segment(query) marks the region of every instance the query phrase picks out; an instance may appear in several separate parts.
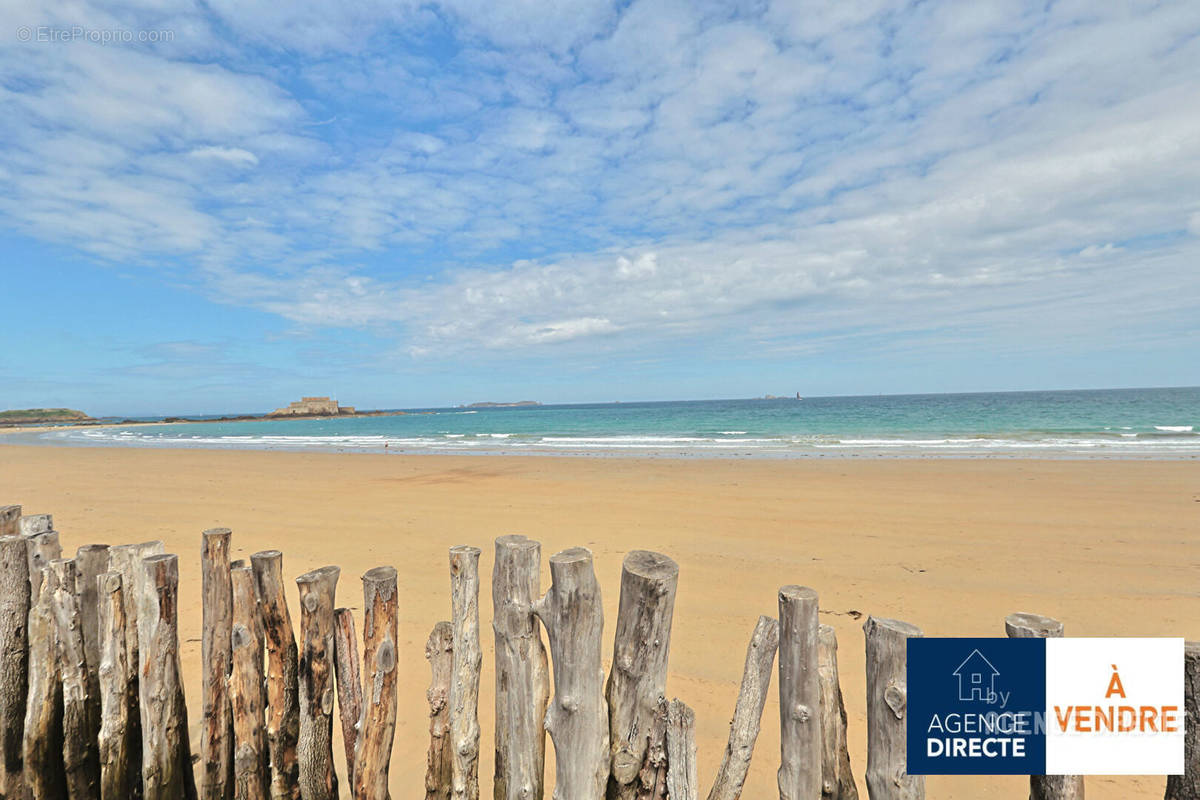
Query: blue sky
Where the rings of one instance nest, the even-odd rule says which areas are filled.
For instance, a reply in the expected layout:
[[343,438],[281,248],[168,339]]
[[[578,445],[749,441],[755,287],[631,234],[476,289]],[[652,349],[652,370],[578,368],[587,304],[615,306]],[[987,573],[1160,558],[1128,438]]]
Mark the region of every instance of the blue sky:
[[440,405],[487,400],[571,401],[1200,384],[1200,3],[842,2],[836,3],[553,0],[256,4],[231,0],[45,4],[0,0],[0,308],[0,406],[74,406],[99,415],[263,411],[303,394],[331,394],[360,408]]

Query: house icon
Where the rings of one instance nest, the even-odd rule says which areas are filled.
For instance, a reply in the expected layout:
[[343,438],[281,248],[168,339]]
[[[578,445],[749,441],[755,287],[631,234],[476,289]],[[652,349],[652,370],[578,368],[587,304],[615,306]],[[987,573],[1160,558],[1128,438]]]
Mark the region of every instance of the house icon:
[[977,701],[993,703],[998,699],[994,685],[995,677],[1000,673],[976,648],[958,667],[952,674],[958,678],[958,693],[960,701]]

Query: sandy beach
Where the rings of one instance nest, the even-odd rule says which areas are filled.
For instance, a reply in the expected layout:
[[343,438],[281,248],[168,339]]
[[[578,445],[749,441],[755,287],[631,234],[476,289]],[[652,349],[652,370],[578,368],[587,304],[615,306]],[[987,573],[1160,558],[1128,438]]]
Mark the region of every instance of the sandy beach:
[[[962,460],[702,460],[399,456],[15,446],[0,443],[0,504],[19,503],[30,513],[52,512],[66,552],[91,542],[124,543],[160,538],[181,558],[181,637],[193,734],[199,715],[200,531],[218,525],[232,528],[235,559],[269,547],[284,551],[287,578],[324,564],[341,565],[339,605],[362,608],[361,574],[375,565],[394,564],[400,572],[400,716],[393,757],[392,785],[395,798],[421,798],[427,736],[425,639],[434,623],[449,616],[448,546],[469,543],[482,547],[481,625],[485,658],[480,701],[482,794],[491,796],[493,709],[490,582],[493,538],[521,532],[542,542],[544,557],[574,544],[591,548],[605,596],[605,654],[611,654],[621,559],[632,548],[659,550],[677,560],[681,567],[667,690],[696,709],[700,782],[706,793],[724,746],[747,641],[759,614],[774,615],[777,586],[802,583],[820,591],[823,620],[836,627],[853,767],[862,797],[865,744],[863,640],[859,613],[901,618],[919,626],[929,635],[1003,635],[1003,616],[1021,609],[1063,619],[1068,636],[1200,636],[1200,464],[1194,462]],[[774,797],[778,750],[778,710],[773,687],[744,797]],[[933,778],[927,780],[930,798],[1023,797],[1025,778]],[[1163,779],[1089,777],[1089,798],[1161,797]]]

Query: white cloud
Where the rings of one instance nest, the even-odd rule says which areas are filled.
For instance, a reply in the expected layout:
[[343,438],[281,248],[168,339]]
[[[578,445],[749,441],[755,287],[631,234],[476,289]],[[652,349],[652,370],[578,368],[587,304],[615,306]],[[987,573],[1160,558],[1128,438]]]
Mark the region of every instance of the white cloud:
[[252,153],[244,149],[213,146],[206,146],[193,149],[188,153],[189,157],[222,161],[234,166],[254,166],[258,164],[258,158]]
[[[222,301],[254,306],[308,325],[370,327],[425,355],[476,348],[640,347],[681,337],[799,337],[972,324],[1009,335],[1088,328],[1105,302],[1120,304],[1122,325],[1200,304],[1194,272],[1200,228],[1199,4],[1115,7],[1081,3],[771,3],[762,8],[663,0],[581,4],[448,1],[433,5],[229,4],[81,8],[80,16],[127,25],[167,19],[196,35],[169,48],[5,47],[0,54],[13,78],[0,93],[13,112],[0,120],[0,212],[24,231],[128,263],[184,257],[201,289]],[[1137,273],[1149,284],[1173,289],[1164,297],[1117,289]]]

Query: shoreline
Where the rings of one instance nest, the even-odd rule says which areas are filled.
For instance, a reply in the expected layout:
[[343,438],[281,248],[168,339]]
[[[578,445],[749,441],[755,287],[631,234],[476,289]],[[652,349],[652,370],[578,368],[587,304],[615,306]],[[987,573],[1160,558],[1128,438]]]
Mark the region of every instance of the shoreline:
[[279,440],[220,444],[212,441],[192,443],[185,439],[95,440],[38,438],[43,434],[69,429],[108,429],[117,430],[159,425],[175,425],[227,421],[223,420],[193,420],[185,422],[137,422],[96,425],[66,425],[0,429],[0,446],[20,446],[87,449],[106,448],[158,451],[320,453],[344,455],[430,456],[504,458],[628,459],[632,460],[735,461],[881,460],[1014,461],[1073,461],[1200,462],[1200,450],[1176,452],[1093,450],[1033,446],[1003,450],[975,446],[931,448],[902,445],[877,447],[773,448],[694,448],[663,446],[643,446],[556,448],[535,445],[516,447],[491,444],[479,447],[449,446],[441,448],[427,447],[340,445],[334,442],[313,445],[302,441],[309,437],[297,436],[297,443],[289,444]]
[[[493,539],[520,532],[542,543],[542,589],[548,585],[548,556],[574,545],[592,549],[605,603],[604,668],[610,668],[621,559],[633,548],[665,552],[681,565],[667,691],[695,708],[700,779],[707,786],[723,753],[749,635],[759,614],[775,615],[777,587],[797,582],[819,591],[823,620],[836,628],[853,772],[862,792],[866,733],[862,622],[850,612],[905,619],[932,636],[1003,635],[1003,617],[1018,610],[1062,619],[1068,636],[1180,636],[1200,640],[1200,596],[1195,593],[1195,564],[1200,563],[1200,463],[1140,461],[806,459],[778,460],[404,456],[131,448],[69,448],[12,445],[0,448],[1,503],[22,503],[27,513],[52,512],[66,555],[91,542],[119,543],[159,539],[180,558],[180,650],[193,734],[200,719],[200,540],[207,527],[232,527],[231,559],[269,548],[282,549],[289,604],[297,611],[293,577],[325,563],[343,567],[337,604],[361,610],[360,574],[388,563],[400,569],[400,708],[391,774],[393,797],[418,796],[428,740],[426,636],[450,608],[447,548],[464,543],[482,547],[480,607],[484,668],[480,689],[481,776],[490,775],[493,689],[490,583]],[[777,790],[779,712],[773,682],[744,797],[767,797]],[[929,796],[997,800],[1029,792],[1027,778],[1009,777],[929,777]],[[1162,778],[1089,777],[1091,800],[1162,796]]]

